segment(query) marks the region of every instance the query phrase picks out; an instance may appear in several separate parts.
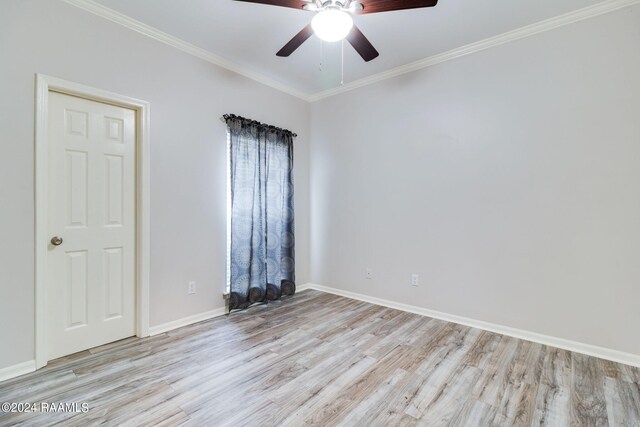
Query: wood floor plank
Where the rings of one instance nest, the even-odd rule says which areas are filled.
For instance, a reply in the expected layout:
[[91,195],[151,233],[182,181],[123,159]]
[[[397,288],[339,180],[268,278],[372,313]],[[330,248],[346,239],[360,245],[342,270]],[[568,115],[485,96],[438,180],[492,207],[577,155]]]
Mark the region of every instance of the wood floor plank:
[[572,356],[572,368],[571,401],[572,423],[576,425],[591,426],[603,426],[608,425],[607,405],[604,393],[604,375],[596,358],[574,353]]
[[299,385],[297,380],[291,383],[295,391],[291,390],[283,394],[282,392],[270,394],[269,398],[273,401],[280,401],[281,412],[274,415],[274,425],[301,425],[308,416],[335,399],[335,395],[358,378],[377,362],[375,359],[366,356],[350,361],[347,366],[343,366],[340,370],[340,374],[336,376],[331,375],[329,381],[324,380],[317,384],[313,384]]
[[502,400],[498,406],[498,413],[510,420],[515,424],[520,425],[529,425],[533,416],[535,401],[542,369],[544,357],[543,345],[526,341],[520,341],[518,350],[508,368],[503,384],[504,392]]
[[470,367],[466,367],[457,371],[456,375],[450,376],[446,382],[438,387],[436,394],[432,397],[422,411],[418,424],[426,426],[445,426],[450,424],[464,406],[468,400],[472,400],[470,392],[475,382],[479,377],[481,372],[478,368]]
[[42,370],[0,383],[0,402],[89,403],[88,413],[0,413],[0,425],[41,426],[55,425],[74,426],[112,425],[137,426],[299,426],[303,425],[384,427],[391,426],[640,426],[640,369],[485,331],[315,291],[305,291],[280,302],[267,304],[142,339],[130,338],[52,361]]
[[491,406],[498,407],[504,398],[505,390],[504,385],[508,378],[507,368],[510,366],[518,348],[519,340],[509,337],[502,337],[491,357],[489,364],[483,371],[472,392],[475,398]]
[[640,389],[633,384],[622,380],[607,377],[605,380],[604,387],[608,421],[610,426],[627,426],[634,425],[634,420],[640,420]]
[[458,411],[446,426],[488,426],[495,424],[495,420],[497,415],[497,408],[491,406],[470,397],[459,409]]
[[536,399],[535,407],[532,424],[537,425],[566,426],[570,424],[570,398],[571,376],[571,353],[567,351],[555,348],[547,348]]
[[[446,389],[451,380],[451,375],[460,366],[460,362],[465,356],[467,350],[472,347],[482,331],[458,325],[453,328],[453,332],[445,346],[441,348],[430,358],[426,359],[416,371],[417,375],[424,378],[419,390],[413,396],[405,412],[417,419],[423,418],[428,408],[439,401],[441,395]],[[473,372],[480,374],[479,370]]]
[[341,420],[336,425],[343,427],[357,426],[368,427],[378,418],[380,409],[385,407],[384,405],[396,391],[397,384],[404,378],[411,374],[401,369],[397,369],[380,384],[376,388],[372,393],[368,393],[358,400],[356,406],[349,412],[345,412],[337,417]]

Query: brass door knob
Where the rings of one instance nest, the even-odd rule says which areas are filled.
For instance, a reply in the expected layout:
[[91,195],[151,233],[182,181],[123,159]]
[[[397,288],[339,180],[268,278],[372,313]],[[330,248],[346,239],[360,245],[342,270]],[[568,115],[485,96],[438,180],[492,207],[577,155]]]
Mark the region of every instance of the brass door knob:
[[50,241],[52,245],[57,246],[61,245],[63,243],[63,239],[62,238],[58,236],[53,236],[55,237],[51,238],[51,241]]

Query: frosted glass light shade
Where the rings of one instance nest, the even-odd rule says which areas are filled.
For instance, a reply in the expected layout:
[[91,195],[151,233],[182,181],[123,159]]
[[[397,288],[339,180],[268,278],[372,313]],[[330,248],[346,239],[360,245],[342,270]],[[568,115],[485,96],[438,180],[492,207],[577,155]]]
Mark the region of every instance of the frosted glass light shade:
[[329,9],[320,12],[315,15],[311,24],[316,35],[321,39],[328,42],[334,42],[342,40],[349,34],[353,26],[353,20],[349,13],[335,9]]

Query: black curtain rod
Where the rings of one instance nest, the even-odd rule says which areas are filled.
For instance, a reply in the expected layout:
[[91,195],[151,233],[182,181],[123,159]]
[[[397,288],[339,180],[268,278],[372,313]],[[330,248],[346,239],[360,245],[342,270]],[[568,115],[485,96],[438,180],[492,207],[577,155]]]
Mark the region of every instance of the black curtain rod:
[[228,119],[238,119],[252,125],[261,126],[273,131],[278,131],[288,133],[294,138],[298,136],[297,134],[289,130],[270,125],[256,121],[257,120],[248,119],[244,117],[233,114],[225,114],[221,117],[221,121],[226,123]]

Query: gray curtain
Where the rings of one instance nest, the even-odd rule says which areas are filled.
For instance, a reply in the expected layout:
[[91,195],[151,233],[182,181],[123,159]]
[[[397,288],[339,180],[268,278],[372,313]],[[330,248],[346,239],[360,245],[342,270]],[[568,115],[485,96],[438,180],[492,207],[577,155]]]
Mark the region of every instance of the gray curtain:
[[293,179],[293,134],[289,131],[232,115],[225,115],[230,138],[231,234],[230,257],[230,309],[244,308],[254,303],[280,299],[282,295],[293,295],[295,291],[295,281]]

